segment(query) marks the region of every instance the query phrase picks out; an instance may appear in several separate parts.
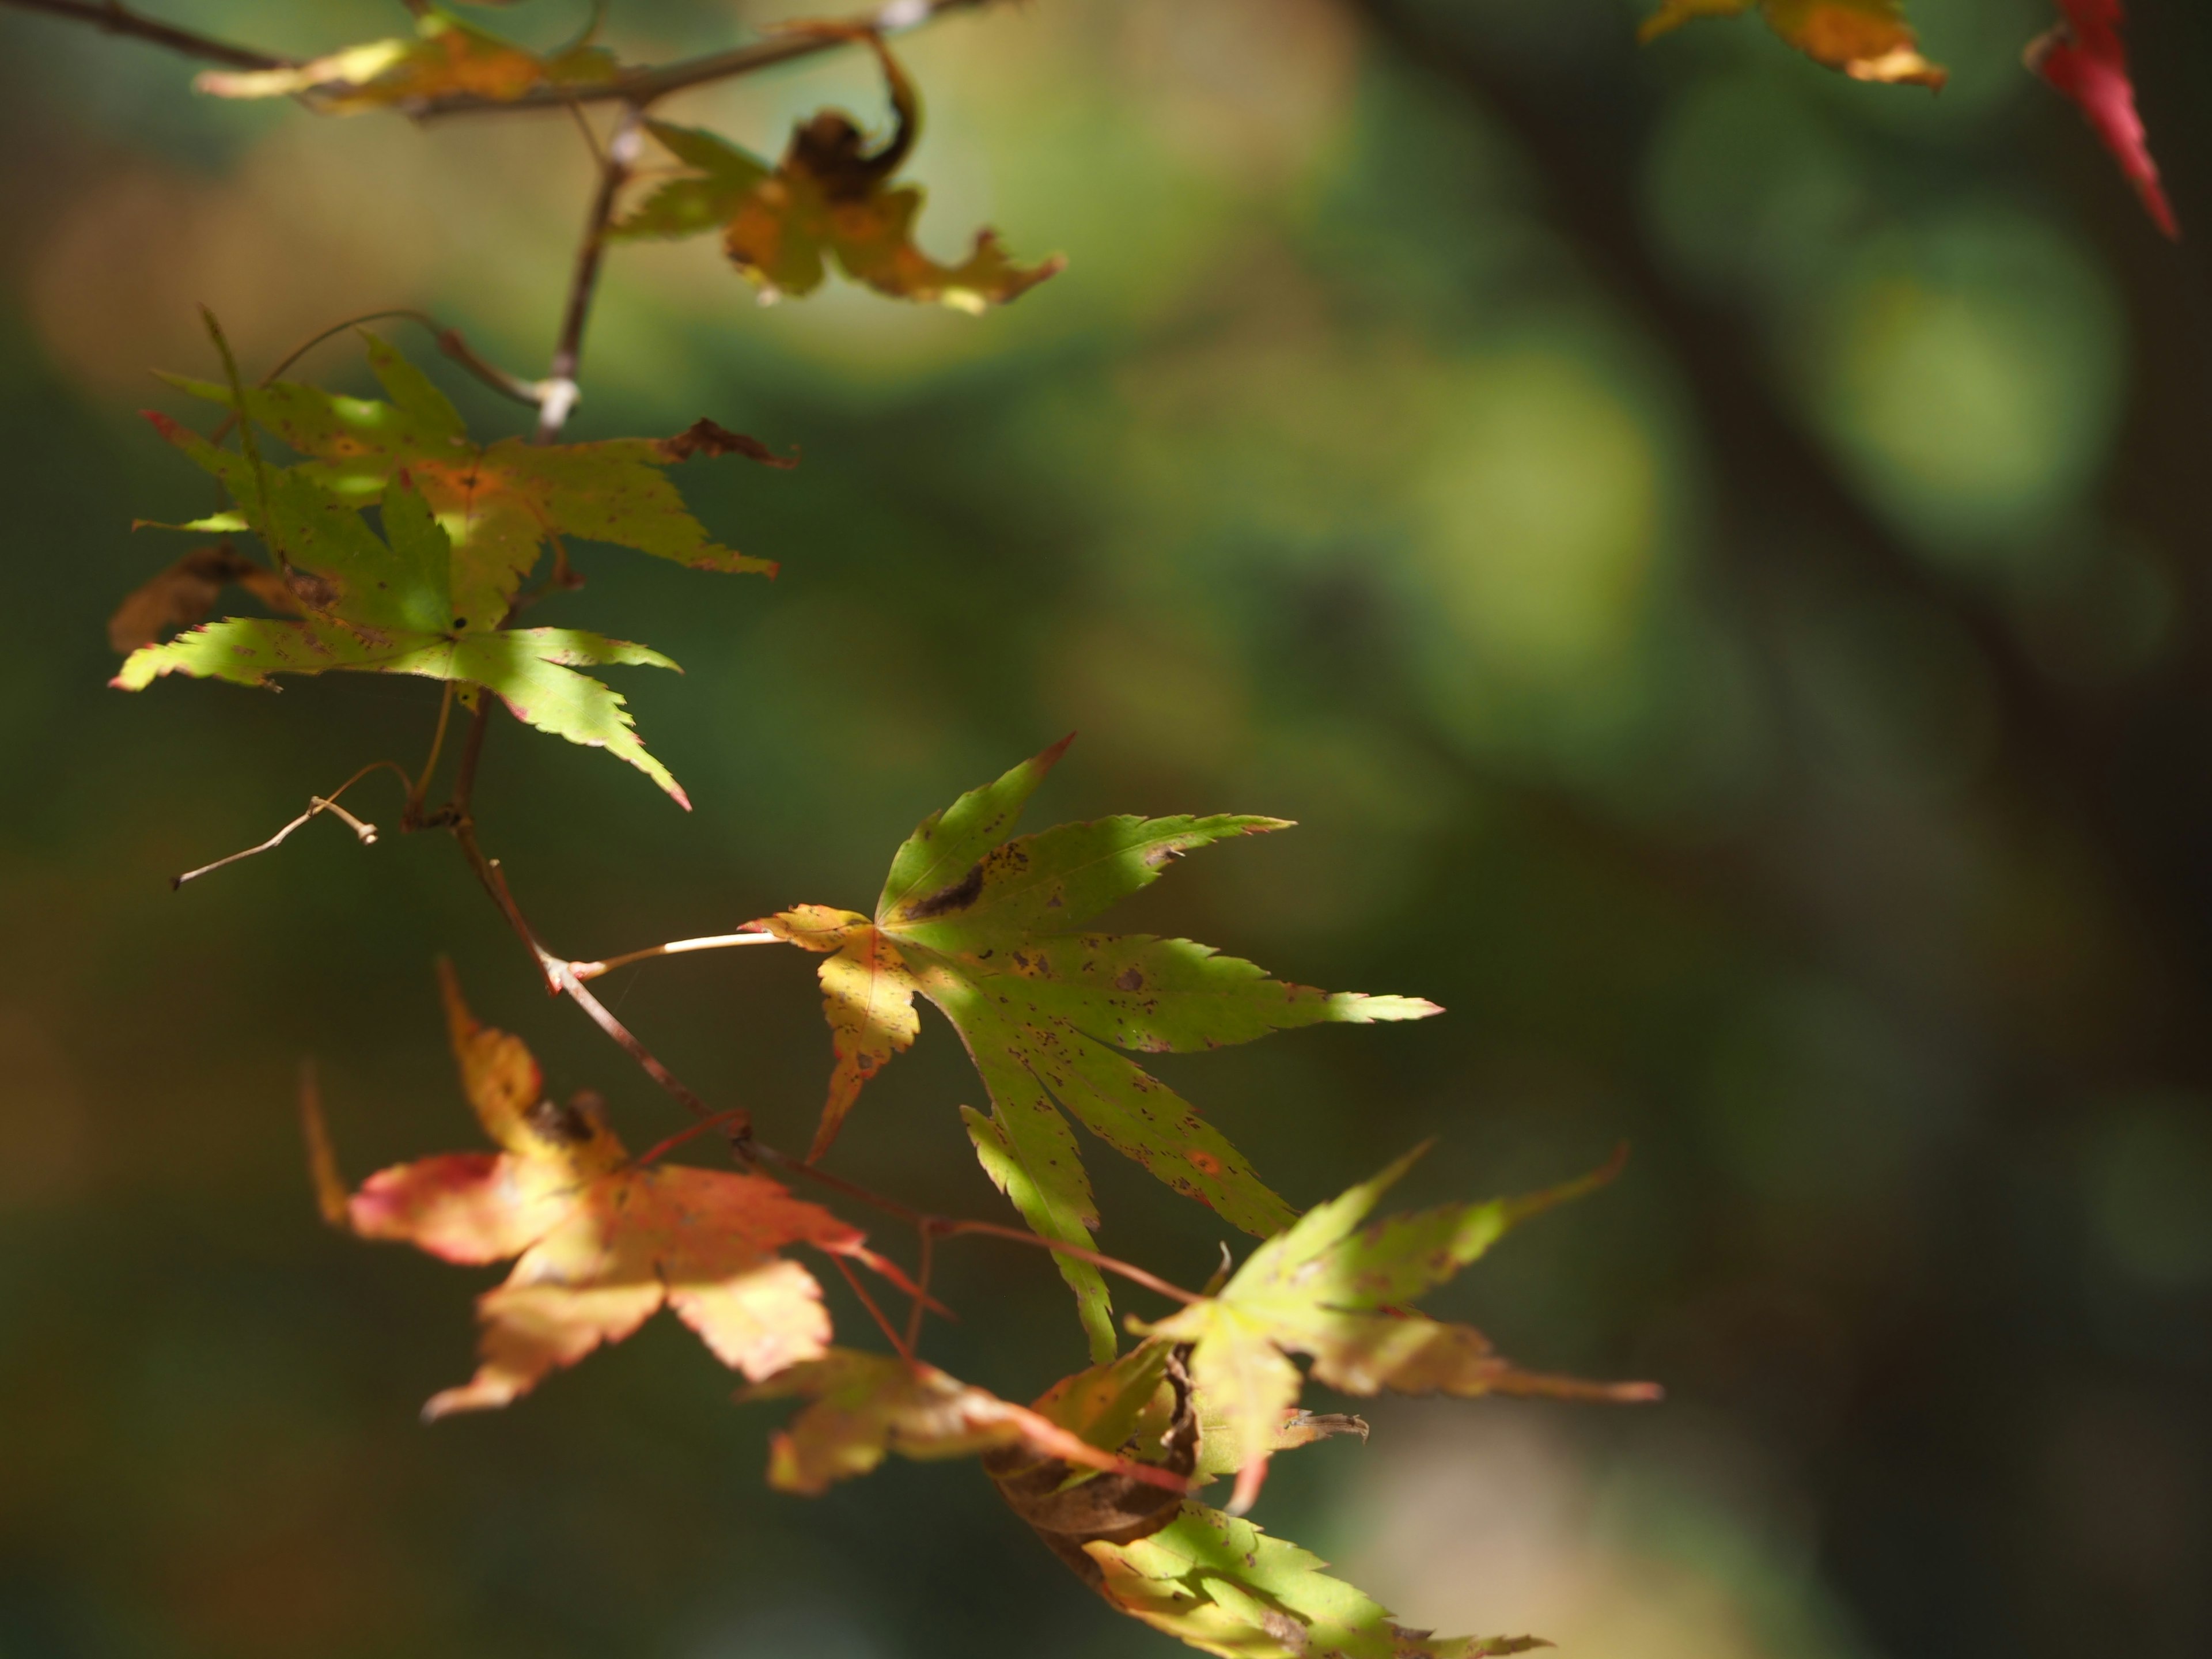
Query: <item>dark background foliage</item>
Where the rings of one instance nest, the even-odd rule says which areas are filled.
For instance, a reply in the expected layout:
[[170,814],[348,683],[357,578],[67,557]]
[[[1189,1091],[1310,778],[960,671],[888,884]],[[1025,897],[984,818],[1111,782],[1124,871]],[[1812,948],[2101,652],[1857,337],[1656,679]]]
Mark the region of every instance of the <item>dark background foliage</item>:
[[[1309,983],[1431,995],[1451,1012],[1415,1029],[1321,1030],[1162,1066],[1301,1204],[1438,1134],[1412,1196],[1472,1195],[1560,1177],[1633,1142],[1624,1182],[1516,1238],[1441,1302],[1531,1364],[1662,1380],[1662,1409],[1382,1405],[1375,1438],[1285,1459],[1258,1518],[1327,1554],[1416,1624],[1543,1631],[1589,1656],[2191,1656],[2212,1645],[2212,656],[2201,520],[2208,422],[2204,243],[2162,245],[2073,114],[2017,68],[2038,0],[1915,0],[1944,96],[1850,84],[1796,60],[1751,21],[1634,46],[1632,9],[1601,0],[1044,0],[945,24],[907,48],[933,116],[915,163],[939,252],[987,219],[1068,273],[981,322],[845,294],[761,312],[704,244],[622,253],[588,354],[579,436],[672,430],[702,413],[806,453],[797,474],[694,467],[684,482],[722,538],[786,564],[775,586],[585,553],[588,586],[547,614],[667,649],[688,673],[625,678],[643,729],[698,803],[690,817],[606,759],[502,726],[488,750],[479,816],[543,932],[580,957],[724,927],[798,899],[864,905],[916,818],[1072,727],[1082,733],[1034,822],[1120,810],[1274,811],[1301,830],[1205,854],[1129,908],[1129,924],[1208,939]],[[299,1168],[292,1079],[312,1052],[353,1171],[471,1139],[441,1042],[429,963],[450,951],[483,1012],[526,1035],[559,1087],[602,1090],[635,1141],[674,1127],[671,1109],[569,1010],[549,1005],[449,845],[312,825],[281,853],[172,896],[169,874],[258,839],[368,757],[420,754],[435,690],[383,682],[106,691],[106,611],[174,548],[130,523],[202,508],[204,484],[131,416],[155,366],[206,371],[194,302],[221,310],[254,370],[349,310],[426,304],[531,373],[549,344],[589,160],[561,118],[410,125],[195,100],[176,58],[15,15],[0,15],[11,618],[0,690],[0,1655],[896,1656],[1169,1650],[1085,1598],[968,1468],[902,1466],[815,1503],[763,1489],[764,1409],[665,1321],[501,1414],[418,1427],[416,1405],[468,1366],[471,1274],[322,1231]],[[828,1066],[808,960],[750,951],[633,969],[609,998],[696,1088],[803,1145]],[[980,1091],[931,1016],[919,1047],[863,1100],[837,1167],[949,1211],[999,1215],[952,1110]],[[933,1358],[1018,1395],[1081,1359],[1057,1279],[1027,1251],[951,1246]],[[2136,0],[2131,27],[2145,107],[2185,227],[2212,234],[2212,18],[2182,0]],[[672,110],[764,149],[822,100],[878,111],[866,66],[843,60],[696,96]],[[1219,1229],[1101,1152],[1106,1244],[1188,1282],[1206,1276]],[[177,0],[179,20],[303,53],[388,29],[396,8]],[[730,8],[623,0],[613,38],[641,57],[729,38]],[[311,367],[358,386],[358,354],[332,345]],[[550,40],[573,16],[498,19]]]

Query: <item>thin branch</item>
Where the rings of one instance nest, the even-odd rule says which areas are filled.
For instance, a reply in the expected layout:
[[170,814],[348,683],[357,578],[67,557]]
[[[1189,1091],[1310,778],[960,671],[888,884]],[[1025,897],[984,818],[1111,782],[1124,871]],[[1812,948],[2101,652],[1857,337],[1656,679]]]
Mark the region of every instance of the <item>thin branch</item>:
[[364,766],[327,797],[312,797],[307,809],[261,843],[173,878],[172,890],[221,868],[271,850],[281,845],[290,835],[314,817],[328,812],[338,817],[352,829],[362,846],[374,845],[377,838],[377,827],[357,817],[338,804],[338,798],[372,770],[388,767],[406,786],[407,775],[395,763],[380,760]]
[[629,70],[605,82],[540,86],[513,100],[495,100],[462,93],[428,100],[410,111],[418,118],[556,108],[588,102],[619,101],[641,108],[670,94],[707,83],[738,77],[843,47],[872,33],[887,36],[918,28],[950,12],[979,8],[991,0],[888,0],[885,4],[830,22],[777,32],[749,45],[659,66]]
[[599,179],[578,251],[561,331],[542,396],[537,442],[548,445],[556,439],[578,400],[577,374],[605,244],[605,236],[617,196],[641,151],[640,111],[634,106],[627,107],[607,143]]
[[660,957],[745,945],[782,943],[781,936],[766,932],[742,932],[727,934],[679,939],[598,961],[572,962],[567,964],[574,975],[580,980],[593,979],[629,963]]
[[246,48],[139,15],[116,0],[0,0],[1,5],[86,23],[104,33],[140,40],[192,58],[247,70],[275,70],[295,66],[293,60]]

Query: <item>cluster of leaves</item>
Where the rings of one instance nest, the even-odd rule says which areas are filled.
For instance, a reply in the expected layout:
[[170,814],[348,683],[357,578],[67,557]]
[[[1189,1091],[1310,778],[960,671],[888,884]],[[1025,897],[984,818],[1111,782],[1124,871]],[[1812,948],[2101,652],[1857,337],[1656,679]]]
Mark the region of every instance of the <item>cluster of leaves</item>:
[[[666,1306],[750,1385],[739,1397],[805,1402],[771,1443],[770,1484],[808,1494],[902,1456],[975,1457],[1017,1516],[1110,1605],[1205,1651],[1240,1659],[1466,1659],[1537,1646],[1531,1637],[1441,1639],[1407,1628],[1305,1552],[1245,1521],[1275,1454],[1368,1426],[1299,1406],[1308,1378],[1344,1394],[1514,1394],[1630,1401],[1656,1391],[1521,1370],[1475,1330],[1411,1310],[1520,1221],[1611,1178],[1612,1168],[1542,1194],[1369,1219],[1413,1158],[1301,1215],[1194,1107],[1129,1055],[1210,1049],[1311,1024],[1421,1018],[1441,1011],[1420,998],[1317,991],[1188,939],[1082,930],[1196,848],[1289,826],[1254,815],[1121,817],[1012,833],[1066,740],[927,817],[898,849],[872,913],[800,903],[750,926],[818,957],[833,1067],[808,1166],[830,1152],[866,1083],[918,1036],[926,1001],[958,1032],[991,1106],[961,1109],[975,1155],[1070,1285],[1093,1363],[1024,1407],[921,1360],[931,1218],[918,1283],[870,1249],[859,1230],[761,1172],[749,1138],[732,1143],[747,1168],[712,1171],[629,1154],[589,1096],[556,1103],[521,1042],[477,1022],[446,973],[447,1018],[466,1097],[497,1152],[451,1153],[384,1170],[349,1193],[312,1096],[305,1123],[319,1198],[333,1224],[471,1265],[514,1260],[509,1279],[478,1299],[482,1361],[473,1378],[431,1399],[427,1416],[503,1406]],[[363,336],[381,400],[240,377],[171,384],[225,409],[239,448],[155,415],[162,435],[223,485],[228,505],[177,529],[210,537],[127,599],[110,624],[128,690],[173,673],[264,686],[276,675],[357,671],[435,678],[471,708],[489,691],[526,724],[618,755],[688,806],[681,787],[637,737],[622,697],[580,668],[674,665],[650,648],[575,629],[515,625],[546,587],[576,586],[568,541],[605,542],[701,569],[774,574],[775,565],[718,544],[684,506],[666,469],[699,455],[791,463],[707,420],[669,438],[554,443],[574,385],[555,382],[540,441],[474,439],[446,396],[387,342]],[[802,24],[805,37],[864,45],[883,70],[896,125],[880,142],[836,109],[801,122],[774,165],[708,131],[641,120],[676,167],[632,180],[634,129],[608,155],[599,242],[715,234],[763,301],[816,292],[831,265],[882,295],[976,313],[1017,297],[1062,267],[1012,261],[987,229],[957,264],[933,261],[913,240],[921,190],[894,182],[921,134],[920,97],[872,27]],[[629,100],[640,82],[589,38],[539,53],[424,4],[415,33],[288,66],[201,76],[201,89],[224,97],[289,96],[329,114],[533,100],[592,88]],[[1074,1124],[1261,1242],[1233,1275],[1193,1294],[1105,1256]],[[1791,46],[1856,79],[1942,86],[1898,0],[1664,0],[1644,33],[1754,8]],[[2084,111],[2170,234],[2174,228],[2133,101],[2115,0],[2059,0],[2065,21],[2029,48],[2031,65]],[[818,1281],[787,1246],[825,1255],[854,1285],[893,1351],[836,1346]],[[1108,1269],[1177,1299],[1164,1318],[1115,1322]],[[858,1263],[913,1300],[903,1339],[861,1288]],[[206,620],[234,586],[272,614]],[[1220,1509],[1192,1494],[1233,1475]],[[544,587],[525,587],[550,548]]]
[[912,149],[921,130],[919,95],[878,35],[863,32],[857,36],[873,49],[885,77],[897,125],[890,137],[875,149],[851,116],[825,110],[796,126],[782,161],[774,167],[707,131],[649,122],[653,137],[689,172],[662,184],[611,231],[616,239],[677,238],[720,229],[726,257],[757,287],[763,302],[817,289],[832,256],[849,277],[888,295],[945,305],[972,313],[1014,299],[1064,267],[1058,257],[1026,267],[1009,259],[989,229],[979,233],[969,258],[955,267],[933,261],[914,244],[911,228],[924,199],[918,187],[891,188],[888,183]]
[[[1089,1249],[1098,1213],[1066,1114],[1179,1193],[1206,1204],[1233,1225],[1263,1238],[1289,1225],[1295,1213],[1226,1139],[1166,1085],[1113,1050],[1182,1052],[1218,1048],[1302,1025],[1419,1018],[1442,1011],[1424,999],[1327,993],[1271,979],[1253,964],[1187,940],[1075,931],[1113,902],[1148,885],[1175,860],[1217,841],[1288,828],[1283,820],[1246,816],[1113,817],[1001,840],[1068,742],[1065,740],[925,820],[896,853],[872,916],[807,904],[752,924],[826,957],[819,970],[836,1061],[812,1156],[826,1152],[865,1082],[918,1036],[917,994],[936,1006],[957,1030],[991,1098],[991,1115],[963,1109],[979,1159],[1037,1234]],[[1097,1357],[1115,1347],[1108,1288],[1096,1267],[1065,1255],[1060,1261]]]
[[[2169,237],[2179,237],[2178,224],[2164,192],[2137,108],[2122,37],[2124,0],[2057,0],[2063,20],[2028,45],[2025,55],[2028,65],[2078,107],[2136,189],[2152,218]],[[1735,15],[1757,9],[1778,36],[1816,61],[1860,80],[1911,83],[1940,89],[1948,72],[1922,56],[1917,34],[1906,20],[1905,0],[1664,0],[1642,27],[1647,41],[1697,17]]]
[[[380,338],[364,334],[370,364],[390,400],[360,399],[284,380],[253,389],[170,377],[181,391],[226,405],[240,422],[242,451],[231,452],[158,413],[148,417],[185,456],[221,481],[234,506],[173,529],[256,535],[270,562],[258,566],[228,547],[196,550],[127,599],[110,629],[118,643],[134,647],[112,683],[135,691],[172,672],[260,687],[273,675],[345,670],[421,676],[492,691],[525,723],[628,760],[687,807],[682,787],[638,738],[621,696],[576,668],[621,665],[676,667],[658,651],[574,629],[509,627],[520,586],[548,545],[568,537],[610,543],[705,570],[775,574],[775,565],[716,544],[684,507],[664,469],[696,455],[736,454],[783,465],[758,442],[703,421],[673,438],[535,446],[511,437],[486,445],[471,441],[459,413],[421,370]],[[206,616],[220,580],[236,582],[286,616],[227,618],[158,644],[143,636]],[[305,458],[289,467],[270,465],[254,438],[258,428]]]
[[[453,1152],[392,1167],[347,1192],[316,1095],[303,1101],[312,1174],[325,1218],[362,1237],[404,1242],[456,1264],[516,1261],[508,1279],[478,1299],[482,1364],[470,1382],[432,1396],[425,1417],[503,1406],[602,1345],[622,1341],[664,1305],[698,1334],[715,1358],[750,1381],[739,1400],[807,1402],[772,1442],[767,1477],[778,1490],[811,1494],[876,1468],[890,1453],[929,1460],[975,1456],[1012,1510],[1109,1604],[1207,1652],[1261,1659],[1334,1653],[1385,1659],[1463,1659],[1538,1646],[1532,1638],[1440,1639],[1397,1626],[1377,1603],[1322,1571],[1319,1559],[1242,1520],[1274,1454],[1368,1428],[1363,1419],[1299,1408],[1304,1379],[1291,1355],[1310,1356],[1314,1378],[1346,1394],[1534,1394],[1621,1401],[1654,1398],[1649,1384],[1597,1384],[1522,1371],[1497,1355],[1478,1330],[1408,1312],[1407,1304],[1480,1257],[1515,1224],[1610,1178],[1612,1168],[1547,1193],[1429,1210],[1361,1225],[1412,1157],[1308,1214],[1260,1247],[1227,1282],[1152,1325],[1130,1321],[1138,1345],[1059,1382],[1024,1407],[915,1358],[835,1346],[818,1283],[781,1249],[798,1243],[869,1267],[914,1298],[927,1291],[868,1248],[860,1231],[756,1171],[717,1171],[630,1157],[590,1096],[555,1103],[521,1040],[477,1021],[441,963],[448,1029],[465,1097],[498,1153]],[[1199,1504],[1190,1494],[1232,1473],[1236,1488],[1224,1510]]]

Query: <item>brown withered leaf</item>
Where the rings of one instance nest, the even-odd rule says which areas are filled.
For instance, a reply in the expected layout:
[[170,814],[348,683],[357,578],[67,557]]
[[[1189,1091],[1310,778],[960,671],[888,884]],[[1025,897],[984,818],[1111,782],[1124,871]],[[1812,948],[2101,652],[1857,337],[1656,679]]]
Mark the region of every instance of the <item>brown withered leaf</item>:
[[1904,0],[1664,0],[1660,10],[1646,20],[1640,33],[1646,41],[1698,17],[1736,15],[1757,7],[1776,35],[1814,61],[1860,81],[1917,84],[1939,90],[1948,81],[1948,71],[1921,55],[1916,33],[1905,21]]
[[872,46],[884,70],[896,121],[892,137],[876,147],[850,115],[826,109],[798,125],[782,161],[775,167],[708,131],[650,121],[651,133],[690,173],[664,182],[616,225],[610,234],[620,239],[672,238],[720,228],[727,258],[759,289],[763,301],[810,294],[820,286],[831,258],[853,278],[892,297],[941,304],[973,313],[1013,299],[1064,268],[1059,257],[1026,266],[1009,259],[989,229],[979,232],[968,258],[951,266],[922,253],[912,234],[924,197],[917,186],[890,187],[889,180],[910,152],[920,131],[920,104],[915,88],[878,37],[868,31],[838,30]]
[[797,450],[789,457],[779,456],[761,441],[748,434],[734,432],[703,416],[680,433],[658,441],[657,447],[670,460],[680,462],[701,456],[711,458],[737,454],[772,467],[787,471],[799,464]]
[[297,615],[302,607],[281,574],[237,550],[227,541],[193,550],[125,597],[110,619],[107,632],[112,649],[126,654],[202,622],[212,613],[224,586],[235,583],[279,612]]

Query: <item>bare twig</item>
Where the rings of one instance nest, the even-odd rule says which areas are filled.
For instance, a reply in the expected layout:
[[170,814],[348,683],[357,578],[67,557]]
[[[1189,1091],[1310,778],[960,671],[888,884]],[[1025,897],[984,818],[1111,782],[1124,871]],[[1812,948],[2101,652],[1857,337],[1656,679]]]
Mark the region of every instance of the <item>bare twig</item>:
[[659,957],[745,945],[781,943],[781,936],[765,932],[742,932],[675,940],[602,960],[571,962],[568,966],[574,975],[580,980],[593,979],[627,964]]
[[337,816],[353,830],[361,845],[374,845],[377,837],[376,827],[357,817],[338,804],[338,798],[368,773],[381,768],[389,769],[407,786],[407,775],[395,763],[380,760],[362,767],[328,797],[312,797],[307,809],[263,842],[173,878],[172,890],[216,870],[277,848],[293,833],[312,819],[326,812]]
[[923,1325],[929,1303],[928,1292],[933,1261],[934,1242],[939,1231],[933,1220],[925,1220],[918,1228],[919,1255],[913,1298],[905,1334],[906,1348],[910,1352],[918,1350]]
[[116,0],[0,0],[1,5],[87,23],[104,33],[137,39],[190,57],[247,70],[272,70],[293,67],[293,60],[240,46],[139,15]]
[[599,179],[578,250],[561,331],[541,398],[538,442],[550,443],[558,436],[580,395],[575,379],[605,249],[605,235],[617,196],[640,153],[639,111],[634,105],[627,108],[607,143]]

